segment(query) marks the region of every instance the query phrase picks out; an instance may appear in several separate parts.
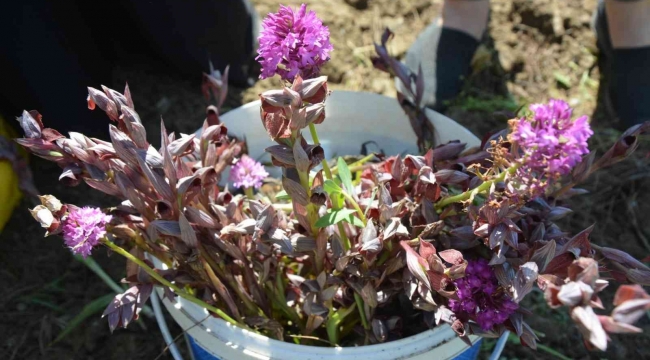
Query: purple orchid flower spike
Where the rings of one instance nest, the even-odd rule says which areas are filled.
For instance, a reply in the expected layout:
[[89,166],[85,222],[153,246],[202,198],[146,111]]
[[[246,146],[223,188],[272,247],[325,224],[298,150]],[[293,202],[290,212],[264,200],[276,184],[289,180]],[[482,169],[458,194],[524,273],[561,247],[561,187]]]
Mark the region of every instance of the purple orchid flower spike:
[[328,27],[323,25],[321,21],[313,11],[306,12],[306,5],[302,4],[300,8],[296,11],[286,6],[281,6],[278,13],[271,13],[263,20],[257,59],[262,66],[261,79],[269,78],[277,74],[283,79],[291,81],[298,75],[307,78],[318,76],[320,69],[329,59],[329,55],[333,48],[329,40],[330,33]]
[[232,167],[230,174],[230,180],[235,187],[256,188],[260,188],[264,179],[269,176],[268,172],[264,169],[264,166],[249,156],[245,155]]
[[93,248],[99,244],[101,239],[106,233],[106,224],[111,221],[111,216],[104,214],[99,208],[83,207],[71,211],[64,222],[63,231],[63,237],[66,245],[70,248],[73,253],[81,255],[85,258],[90,255]]

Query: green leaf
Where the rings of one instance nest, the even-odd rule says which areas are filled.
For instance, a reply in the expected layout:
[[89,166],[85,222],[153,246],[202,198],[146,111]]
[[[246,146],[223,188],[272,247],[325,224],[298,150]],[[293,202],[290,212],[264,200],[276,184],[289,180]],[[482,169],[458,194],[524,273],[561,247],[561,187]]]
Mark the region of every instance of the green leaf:
[[351,216],[347,218],[346,217],[345,221],[355,226],[360,228],[364,228],[365,226],[362,220],[355,216]]
[[61,313],[65,313],[67,311],[61,307],[54,304],[53,303],[46,300],[40,299],[37,295],[35,296],[21,298],[21,300],[29,303],[38,305],[46,307],[54,311]]
[[339,156],[337,166],[338,170],[338,174],[341,180],[343,187],[348,194],[353,194],[354,189],[352,183],[352,176],[347,164],[343,158]]
[[276,200],[291,200],[291,198],[285,190],[282,190],[276,194],[275,197]]
[[333,225],[345,220],[351,223],[354,221],[348,218],[353,218],[352,214],[355,213],[355,210],[349,209],[341,209],[339,210],[333,210],[317,220],[315,226],[321,228],[329,225]]
[[75,259],[81,262],[87,266],[91,270],[109,287],[117,293],[122,293],[127,289],[119,285],[108,275],[94,259],[93,257],[89,257],[85,258],[79,255],[75,255]]
[[331,312],[326,323],[326,328],[328,335],[329,341],[333,344],[338,345],[339,331],[341,324],[346,317],[356,309],[356,303],[354,303],[348,308],[340,308],[336,312]]
[[104,310],[113,299],[116,295],[114,293],[110,293],[96,299],[89,303],[83,308],[81,312],[74,317],[52,343],[52,344],[56,343],[66,337],[71,332],[76,328],[85,320],[89,317],[95,314]]
[[332,195],[331,194],[330,199],[332,203],[332,208],[335,209],[341,209],[345,207],[345,201],[344,196],[340,193],[336,193]]
[[323,185],[324,190],[331,196],[337,193],[341,193],[343,190],[341,187],[332,180],[330,179],[326,179]]
[[[563,354],[550,347],[537,343],[539,344],[536,344],[538,350],[544,351],[558,359],[565,360],[571,360],[571,358],[566,356]],[[522,345],[519,337],[512,333],[511,332],[508,336],[508,342],[518,345]]]
[[344,199],[342,194],[344,191],[335,180],[328,179],[324,181],[323,187],[330,197],[332,204],[332,208],[336,209],[340,209],[344,207]]

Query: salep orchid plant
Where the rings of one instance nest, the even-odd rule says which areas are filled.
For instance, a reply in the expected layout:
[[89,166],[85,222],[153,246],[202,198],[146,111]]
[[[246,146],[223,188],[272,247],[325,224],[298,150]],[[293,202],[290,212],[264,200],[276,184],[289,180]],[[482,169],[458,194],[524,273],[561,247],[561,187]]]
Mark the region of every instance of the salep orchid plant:
[[[627,130],[609,151],[599,157],[586,146],[592,131],[585,115],[574,119],[571,108],[560,99],[530,106],[529,113],[510,119],[509,128],[486,138],[480,147],[468,149],[458,141],[434,145],[434,130],[420,104],[423,79],[390,56],[385,46],[391,35],[387,30],[377,48],[376,66],[395,75],[405,87],[397,96],[415,130],[422,153],[387,157],[381,154],[331,160],[320,145],[317,126],[326,120],[327,80],[319,71],[332,52],[328,29],[304,5],[297,10],[284,7],[264,20],[259,52],[263,78],[279,75],[286,83],[285,88],[261,93],[260,121],[275,144],[267,148],[274,166],[282,169],[281,192],[260,187],[271,180],[264,166],[246,154],[246,142],[229,135],[219,116],[228,78],[214,71],[204,75],[204,92],[218,101],[210,107],[200,135],[169,133],[161,123],[161,148],[155,149],[148,141],[127,86],[123,94],[108,88],[89,88],[88,107],[104,110],[111,121],[109,142],[72,132],[68,138],[47,126],[37,111],[24,111],[19,120],[26,136],[16,141],[34,154],[57,163],[63,170],[60,180],[74,187],[82,182],[119,200],[111,209],[79,207],[46,195],[32,213],[50,235],[60,235],[72,252],[89,257],[99,246],[126,257],[128,291],[117,296],[104,313],[112,330],[135,320],[155,285],[161,287],[168,298],[182,297],[201,306],[223,320],[276,339],[302,344],[355,346],[385,342],[406,337],[446,323],[464,340],[471,334],[494,338],[509,329],[527,346],[534,348],[538,339],[525,318],[535,316],[520,303],[536,286],[543,291],[550,308],[566,307],[590,348],[606,349],[609,333],[640,332],[633,324],[650,308],[650,297],[640,285],[650,285],[650,269],[625,252],[590,243],[592,227],[572,236],[555,223],[571,212],[564,200],[584,192],[574,187],[595,171],[625,159],[638,145],[639,134],[650,130],[650,122]],[[608,278],[621,282],[611,314],[598,314],[593,310],[605,308],[597,294],[609,284]],[[152,266],[151,255],[167,265],[165,271]],[[313,144],[303,136],[309,130]]]

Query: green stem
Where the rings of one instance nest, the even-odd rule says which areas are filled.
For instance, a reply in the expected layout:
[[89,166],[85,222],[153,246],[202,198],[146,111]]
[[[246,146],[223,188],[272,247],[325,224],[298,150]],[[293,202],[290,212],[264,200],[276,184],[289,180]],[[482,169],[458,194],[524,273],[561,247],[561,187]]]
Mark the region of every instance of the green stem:
[[291,203],[273,203],[273,207],[277,210],[286,211],[284,212],[289,212],[293,211],[293,204]]
[[101,242],[115,252],[123,256],[139,266],[149,275],[163,285],[172,289],[179,296],[216,314],[226,321],[237,326],[243,326],[221,310],[200,300],[184,291],[164,278],[156,272],[145,263],[122,248],[116,245],[107,239],[103,239]]
[[[315,144],[320,144],[320,141],[314,124],[310,122],[309,127],[309,129],[313,140]],[[326,160],[327,159],[323,159],[322,164],[326,179],[332,179],[332,172]]]
[[244,190],[245,195],[251,200],[255,200],[255,197],[253,192],[253,188],[249,187],[245,187]]
[[[368,330],[370,328],[366,319],[365,314],[363,300],[355,292],[355,301],[357,305],[364,329]],[[342,223],[338,223],[338,228],[343,244],[345,252],[351,248],[351,244],[348,238]],[[355,200],[349,195],[343,192],[343,194],[353,205],[358,213],[365,227],[367,221],[365,215]],[[309,124],[309,128],[313,142],[320,145],[320,141],[314,123]],[[332,172],[327,161],[323,158],[322,164],[326,179],[333,179]],[[334,340],[333,343],[337,343],[337,336],[333,338],[329,330],[330,341]],[[306,186],[303,184],[309,194],[310,192],[308,176]],[[363,161],[365,162],[373,157],[365,157],[369,159]],[[303,180],[301,176],[301,183]],[[338,331],[334,332],[338,334]]]
[[344,319],[357,307],[355,302],[348,308],[340,308],[336,311],[330,311],[326,324],[326,330],[328,335],[329,341],[333,344],[338,344],[339,334],[340,330],[339,328]]
[[338,227],[338,228],[342,242],[343,247],[344,251],[348,251],[351,247],[351,243],[346,233],[345,228],[342,222],[337,223]]
[[389,258],[392,252],[390,250],[388,251],[383,252],[379,259],[377,263],[377,266],[380,266],[384,264]]
[[[367,162],[372,159],[375,158],[375,154],[370,154],[359,160],[348,165],[348,167],[352,173],[355,170],[359,169],[359,170],[363,168],[362,166]],[[332,174],[338,174],[338,166],[336,166],[331,169]]]
[[309,173],[307,172],[298,171],[300,182],[303,187],[307,192],[307,193],[308,198],[311,194],[311,189],[309,183]]
[[358,204],[351,195],[347,194],[344,190],[341,193],[353,206],[357,212],[364,225],[365,226],[367,222],[366,216],[365,215]]
[[[354,295],[358,310],[364,329],[368,330],[369,329],[367,321],[365,316],[364,303],[362,298],[356,293]],[[351,203],[352,203],[365,227],[367,221],[365,215],[357,203],[350,195],[343,191],[342,193],[345,198]],[[351,244],[349,239],[347,237],[343,224],[339,222],[338,226],[342,241],[343,241],[344,250],[346,251],[351,248]]]
[[460,194],[455,195],[447,197],[441,200],[435,204],[435,209],[440,210],[450,204],[459,202],[464,201],[470,198],[473,192],[477,194],[485,191],[489,189],[492,185],[492,184],[500,182],[504,180],[507,174],[514,174],[516,170],[520,167],[520,164],[516,164],[502,172],[495,178],[491,180],[484,182],[476,188],[468,190]]
[[357,307],[359,311],[361,321],[363,326],[365,330],[369,330],[371,328],[370,327],[365,315],[364,304],[363,300],[359,294],[355,292],[354,295],[355,301],[357,305]]
[[[310,223],[312,235],[316,237],[319,229],[314,225],[318,219],[318,210],[315,205],[310,202],[306,207],[308,214],[307,213],[308,222]],[[301,186],[303,187],[306,193],[308,200],[311,195],[311,191],[309,171],[301,171],[296,169],[298,173]],[[298,134],[294,133],[292,135],[291,141],[289,141],[291,148],[295,143],[297,135]]]
[[274,298],[276,305],[291,319],[295,326],[297,326],[301,329],[301,333],[305,331],[305,325],[296,311],[292,308],[287,305],[285,286],[283,279],[287,277],[283,273],[282,267],[278,265],[276,271],[276,276],[275,289],[271,281],[267,281],[267,287],[270,287],[273,291],[270,292]]

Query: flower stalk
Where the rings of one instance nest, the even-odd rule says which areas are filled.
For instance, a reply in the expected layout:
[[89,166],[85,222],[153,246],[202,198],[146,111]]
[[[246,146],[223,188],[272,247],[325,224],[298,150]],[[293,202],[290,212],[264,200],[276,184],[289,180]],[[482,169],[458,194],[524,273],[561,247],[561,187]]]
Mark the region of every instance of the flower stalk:
[[[315,126],[316,125],[312,122],[308,126],[313,140],[315,144],[320,144],[320,142]],[[332,179],[332,172],[326,159],[322,159],[322,166],[325,174],[325,178],[328,179]]]
[[[365,316],[364,303],[363,299],[356,293],[353,293],[361,321],[365,330],[370,330],[369,324]],[[347,236],[345,228],[341,221],[337,225],[342,242],[343,248],[346,252],[351,249],[351,242]],[[365,227],[367,220],[362,210],[352,196],[343,191],[342,195],[353,205]],[[314,123],[310,123],[308,126],[313,140],[315,144],[320,144],[320,140]],[[321,163],[325,174],[325,178],[329,180],[333,178],[332,172],[326,159],[323,159]],[[333,210],[340,210],[340,208],[336,202],[332,202],[332,206]],[[337,338],[330,337],[330,342],[337,343]],[[307,185],[307,193],[310,194],[310,189]],[[331,304],[330,306],[330,313],[331,311]],[[317,217],[314,222],[317,220]]]
[[460,194],[455,195],[444,198],[439,201],[435,205],[436,210],[440,211],[446,206],[454,203],[461,202],[467,200],[472,197],[472,194],[479,194],[489,190],[492,185],[505,180],[506,176],[514,174],[521,165],[520,164],[516,164],[503,171],[495,178],[484,182],[476,188],[468,190]]
[[340,192],[346,199],[355,209],[361,221],[363,222],[364,226],[367,224],[367,219],[364,213],[357,202],[355,200],[351,195],[344,191]]
[[113,243],[104,237],[100,242],[115,252],[136,264],[141,268],[149,275],[163,285],[170,288],[179,296],[212,312],[231,324],[242,327],[247,327],[246,326],[238,322],[221,310],[189,294],[164,278],[141,260],[134,256],[124,249]]
[[[351,172],[361,171],[365,168],[364,164],[376,157],[375,154],[370,154],[348,165],[349,168]],[[338,166],[335,166],[331,168],[331,173],[334,175],[338,174]]]
[[[339,222],[337,226],[342,243],[344,251],[348,251],[351,247],[351,243],[346,233],[343,223]],[[325,174],[325,178],[329,180],[333,179],[333,171],[330,167],[326,159],[322,159],[322,166]],[[314,123],[309,123],[309,129],[314,143],[320,144],[320,140]],[[333,201],[332,206],[333,210],[341,210]]]
[[244,189],[244,193],[249,200],[255,200],[255,196],[252,188],[250,187],[245,187]]
[[364,309],[365,305],[363,300],[359,294],[355,292],[354,295],[355,302],[356,302],[363,328],[366,330],[370,330],[370,326],[366,317]]

